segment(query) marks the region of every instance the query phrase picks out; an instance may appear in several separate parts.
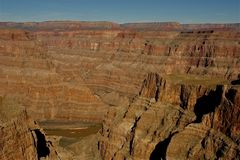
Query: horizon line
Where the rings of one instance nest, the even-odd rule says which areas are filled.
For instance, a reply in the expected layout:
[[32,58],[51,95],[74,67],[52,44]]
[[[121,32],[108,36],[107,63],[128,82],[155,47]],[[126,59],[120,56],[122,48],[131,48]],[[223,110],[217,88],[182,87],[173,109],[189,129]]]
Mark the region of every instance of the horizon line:
[[86,20],[59,20],[55,19],[57,20],[51,20],[35,21],[10,21],[12,20],[8,21],[0,21],[0,23],[36,23],[53,22],[96,22],[100,23],[101,22],[117,24],[121,25],[122,24],[136,24],[147,23],[145,24],[150,23],[148,24],[155,23],[175,23],[183,25],[186,24],[195,24],[193,25],[202,24],[240,24],[240,22],[205,22],[189,23],[182,23],[178,21],[134,21],[119,23],[119,22],[103,20],[88,20],[90,21]]

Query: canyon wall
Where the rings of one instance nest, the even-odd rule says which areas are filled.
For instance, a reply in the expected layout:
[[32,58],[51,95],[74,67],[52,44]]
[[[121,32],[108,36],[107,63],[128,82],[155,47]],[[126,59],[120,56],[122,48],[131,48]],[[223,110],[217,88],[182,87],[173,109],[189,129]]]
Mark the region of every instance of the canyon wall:
[[[239,158],[239,120],[240,49],[240,41],[239,24],[225,25],[181,25],[177,23],[151,24],[128,24],[122,25],[111,23],[99,23],[55,22],[46,22],[42,23],[2,23],[0,33],[0,95],[13,97],[17,98],[20,104],[27,108],[15,122],[8,124],[9,129],[2,128],[1,133],[5,135],[9,130],[13,132],[11,136],[16,139],[19,129],[24,138],[18,143],[26,143],[21,151],[15,153],[35,159],[39,155],[33,140],[44,135],[39,128],[32,129],[28,125],[22,130],[20,124],[27,120],[27,114],[38,120],[70,120],[104,122],[98,146],[103,159],[155,159],[160,158],[177,159],[230,159]],[[8,152],[4,149],[1,156],[18,156]],[[5,147],[10,140],[7,136],[0,144]],[[10,148],[15,145],[9,144]]]
[[[37,30],[33,32],[17,30],[13,29],[9,30],[4,29],[0,31],[0,50],[1,66],[0,75],[1,95],[9,94],[22,97],[22,102],[29,113],[38,119],[78,119],[90,121],[101,121],[109,106],[115,106],[122,103],[127,103],[138,94],[141,85],[141,81],[146,73],[153,72],[160,74],[167,79],[171,79],[188,83],[211,84],[227,84],[236,79],[239,73],[240,61],[240,35],[238,31],[234,30],[212,30],[208,29],[204,30],[182,31],[139,31],[124,29],[102,29],[96,30],[92,29],[72,30]],[[60,26],[64,26],[67,22],[52,23],[48,22],[33,25],[57,28]],[[84,23],[87,25],[98,25],[98,23]],[[167,23],[162,25],[173,25]]]
[[11,30],[2,30],[0,36],[0,61],[1,65],[0,74],[0,79],[1,95],[9,95],[19,97],[29,113],[31,115],[37,119],[75,119],[93,121],[100,121],[106,111],[106,105],[100,101],[84,83],[79,75],[74,79],[74,73],[70,71],[70,73],[56,72],[59,69],[55,65],[52,57],[47,54],[47,49],[36,37],[36,36],[28,32]]
[[[141,81],[146,73],[151,72],[159,73],[168,79],[178,79],[192,83],[215,83],[226,84],[235,79],[239,73],[239,67],[240,63],[239,58],[240,54],[238,54],[240,49],[239,42],[239,33],[235,31],[215,31],[209,30],[203,31],[181,32],[163,32],[159,31],[155,32],[150,31],[146,32],[139,32],[115,30],[113,31],[82,31],[53,33],[45,32],[38,32],[37,37],[48,46],[48,52],[53,58],[58,68],[57,72],[61,74],[73,72],[80,76],[83,80],[93,92],[101,97],[103,101],[111,105],[115,105],[123,100],[126,96],[131,98],[138,94],[141,85]],[[114,102],[110,101],[114,98]]]
[[179,79],[190,83],[227,84],[231,81],[236,79],[239,73],[240,61],[240,47],[239,43],[240,37],[239,32],[235,31],[216,31],[212,30],[186,31],[179,32],[175,31],[148,31],[140,32],[129,30],[119,30],[86,30],[64,31],[42,31],[32,32],[16,30],[1,30],[1,44],[0,48],[1,68],[1,89],[2,94],[16,94],[22,96],[23,103],[31,113],[38,119],[79,119],[91,121],[101,121],[109,106],[115,106],[123,102],[126,103],[139,93],[141,81],[146,73],[155,72],[162,75],[167,79]]
[[17,159],[32,160],[43,158],[47,160],[54,160],[59,159],[50,141],[47,141],[43,132],[39,127],[27,114],[25,108],[18,106],[17,100],[7,97],[0,97],[0,155],[0,160],[13,160]]
[[104,159],[149,159],[153,160],[158,159],[239,159],[239,138],[240,128],[239,124],[240,118],[239,113],[240,109],[239,100],[240,90],[239,86],[218,85],[210,87],[203,85],[195,85],[181,84],[166,80],[154,73],[149,73],[143,83],[142,88],[139,95],[128,105],[120,106],[115,108],[111,108],[105,118],[101,132],[102,137],[99,143],[101,154]]

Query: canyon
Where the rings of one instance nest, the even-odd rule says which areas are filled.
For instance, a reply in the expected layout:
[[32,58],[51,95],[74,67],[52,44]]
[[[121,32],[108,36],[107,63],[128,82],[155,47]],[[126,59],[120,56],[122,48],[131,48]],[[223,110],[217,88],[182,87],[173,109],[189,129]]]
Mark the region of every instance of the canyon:
[[[32,22],[24,23],[0,22],[0,73],[1,119],[0,159],[97,159],[114,159],[118,160],[129,159],[235,159],[240,159],[240,27],[239,23],[233,24],[181,24],[177,22],[155,23],[138,23],[120,24],[109,22],[48,21],[50,22]],[[42,155],[37,147],[39,136],[48,153]],[[68,137],[72,132],[77,133],[72,137]],[[50,135],[54,133],[60,135]],[[87,132],[83,136],[82,132]]]
[[58,156],[53,147],[52,143],[46,137],[43,131],[37,123],[29,117],[24,107],[20,105],[18,100],[15,98],[9,97],[3,96],[5,97],[0,97],[0,116],[1,114],[0,125],[1,128],[0,133],[1,137],[0,142],[0,159],[27,159],[32,160],[45,158],[43,159],[57,159]]

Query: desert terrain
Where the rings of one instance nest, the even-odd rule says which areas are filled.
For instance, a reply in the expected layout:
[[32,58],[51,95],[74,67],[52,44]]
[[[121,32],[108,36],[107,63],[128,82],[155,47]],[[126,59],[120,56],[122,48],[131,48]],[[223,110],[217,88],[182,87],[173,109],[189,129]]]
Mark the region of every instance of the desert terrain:
[[129,23],[121,24],[109,22],[51,21],[44,22],[28,22],[24,23],[8,22],[0,22],[0,138],[0,159],[5,160],[25,159],[30,160],[40,159],[55,160],[145,160],[169,159],[173,160],[196,159],[240,159],[240,24],[181,24],[177,22],[141,23]]

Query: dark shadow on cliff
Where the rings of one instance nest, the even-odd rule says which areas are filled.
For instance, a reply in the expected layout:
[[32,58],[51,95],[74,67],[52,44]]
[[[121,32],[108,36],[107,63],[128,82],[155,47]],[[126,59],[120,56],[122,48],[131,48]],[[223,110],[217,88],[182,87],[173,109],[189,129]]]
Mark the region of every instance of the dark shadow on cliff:
[[234,100],[236,96],[237,92],[237,90],[233,89],[229,89],[225,96],[226,96],[226,98],[232,102],[234,104],[235,103]]
[[44,134],[43,135],[39,129],[35,129],[34,131],[36,135],[37,139],[37,147],[38,159],[42,158],[40,157],[45,157],[49,155],[50,153],[50,151],[48,147],[47,148],[47,144]]
[[150,156],[150,160],[166,160],[166,156],[167,148],[170,142],[172,137],[174,136],[172,135],[171,134],[168,138],[163,141],[159,142],[155,147],[155,148],[151,154]]
[[214,112],[216,107],[220,105],[222,97],[223,91],[223,86],[219,85],[218,85],[215,91],[213,90],[210,91],[208,95],[204,95],[201,97],[197,99],[197,102],[194,107],[194,112],[197,117],[195,121],[195,123],[201,123],[203,115],[213,112]]
[[230,83],[233,85],[240,85],[240,79],[238,80],[234,80]]
[[240,73],[239,73],[236,80],[231,81],[231,84],[234,85],[240,85]]

